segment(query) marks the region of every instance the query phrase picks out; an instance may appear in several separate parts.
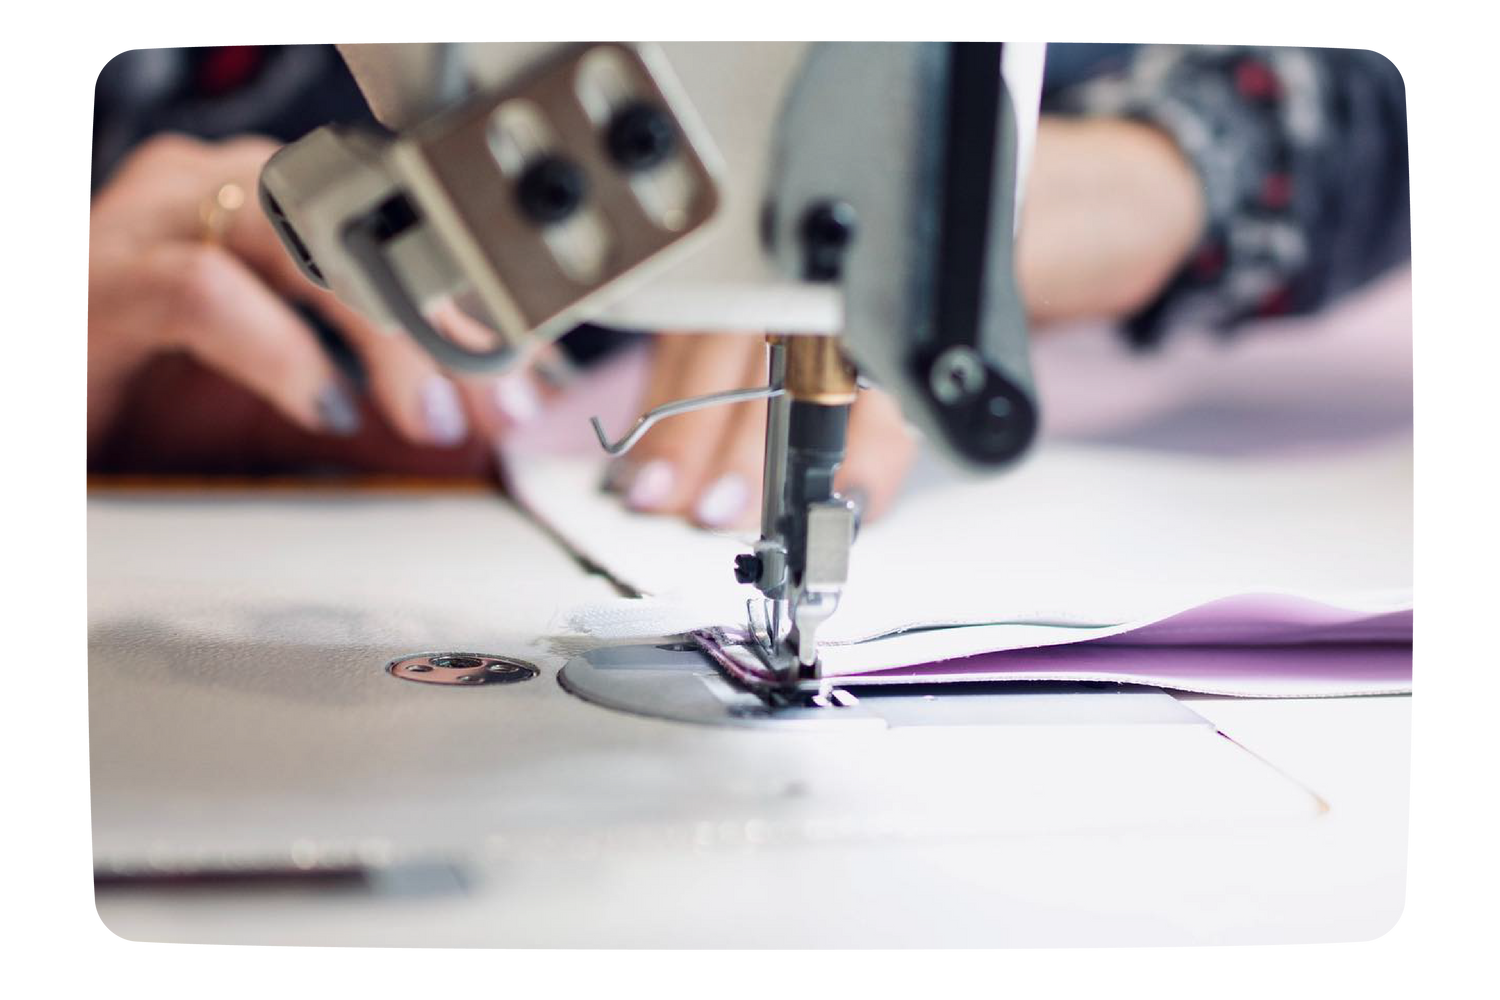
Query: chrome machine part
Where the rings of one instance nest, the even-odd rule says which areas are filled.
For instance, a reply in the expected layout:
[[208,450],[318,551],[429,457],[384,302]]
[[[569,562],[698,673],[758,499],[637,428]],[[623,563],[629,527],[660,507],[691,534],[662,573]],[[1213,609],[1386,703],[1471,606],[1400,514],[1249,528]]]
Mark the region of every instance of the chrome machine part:
[[[584,319],[671,259],[718,211],[721,195],[717,155],[661,56],[650,46],[603,44],[563,47],[504,86],[480,92],[391,139],[326,127],[276,153],[262,173],[262,200],[284,242],[305,271],[369,314],[399,323],[446,367],[480,371],[504,367]],[[473,307],[496,336],[482,351],[447,336],[428,321],[426,309],[446,295]]]
[[[786,388],[790,398],[781,471],[782,508],[773,539],[785,553],[786,573],[785,603],[792,628],[784,652],[773,642],[773,664],[789,684],[800,674],[818,675],[816,632],[837,608],[848,573],[849,550],[854,538],[856,510],[833,491],[833,480],[844,457],[849,412],[858,392],[856,373],[844,355],[839,338],[790,337],[786,339]],[[809,214],[804,233],[806,260],[805,275],[811,280],[835,281],[842,271],[843,253],[853,236],[853,220],[844,205],[822,205]]]
[[[787,683],[816,674],[816,631],[837,606],[858,513],[832,491],[858,372],[884,387],[941,452],[975,468],[994,468],[1023,454],[1036,430],[1024,318],[1013,275],[1012,239],[1041,68],[1040,47],[981,43],[673,44],[662,46],[465,46],[474,96],[407,129],[394,141],[329,133],[310,137],[273,158],[264,175],[264,199],[289,248],[342,295],[397,320],[450,368],[499,367],[583,317],[660,328],[783,331],[772,348],[768,414],[762,538],[735,571],[771,602],[773,660]],[[428,323],[422,308],[443,297],[477,300],[499,333],[499,343],[482,352],[448,340]],[[731,398],[675,403],[645,416],[633,433],[606,449],[622,451],[659,417]]]
[[[844,347],[864,375],[893,394],[930,443],[963,466],[988,470],[1019,458],[1033,439],[1037,421],[1030,371],[1024,308],[1015,285],[1012,247],[1025,144],[1034,127],[1034,105],[1018,118],[1010,80],[1033,101],[1032,76],[1040,76],[1040,59],[1035,47],[977,43],[832,44],[814,46],[789,96],[779,124],[767,215],[768,248],[787,275],[827,281],[842,293]],[[834,208],[858,230],[841,251],[838,276],[819,276],[819,256],[808,247],[812,220]]]
[[774,540],[784,550],[786,563],[784,599],[791,630],[785,641],[786,650],[771,663],[789,684],[802,672],[817,676],[816,632],[835,611],[847,576],[849,550],[854,538],[855,510],[834,492],[833,479],[843,459],[849,406],[811,403],[794,399],[789,408],[783,494],[783,511]]
[[782,394],[783,389],[777,386],[768,385],[743,389],[731,390],[675,401],[656,407],[641,416],[629,432],[616,441],[610,442],[599,418],[595,415],[590,421],[597,438],[604,451],[613,456],[624,454],[656,423],[665,418],[699,410],[714,406],[774,398]]
[[1039,725],[1088,725],[1104,720],[1117,724],[1204,724],[1203,719],[1165,691],[1114,684],[1053,684],[1018,682],[938,683],[916,686],[875,676],[831,683],[803,680],[792,686],[753,690],[730,681],[701,650],[685,642],[657,645],[617,646],[597,649],[567,661],[558,674],[559,685],[580,699],[614,710],[689,723],[782,731],[856,731],[914,726]]
[[836,591],[847,583],[850,547],[854,537],[856,512],[852,503],[841,500],[828,500],[809,505],[806,516],[806,537],[804,563],[801,584],[804,591]]
[[[1011,254],[1026,129],[1019,129],[1006,84],[1006,57],[1000,44],[831,44],[814,46],[790,93],[779,127],[767,209],[767,246],[789,277],[837,289],[846,315],[841,338],[787,337],[783,379],[788,391],[783,411],[768,415],[765,495],[779,498],[774,515],[765,519],[756,553],[736,561],[736,577],[761,589],[771,603],[763,658],[785,685],[819,677],[815,634],[838,607],[859,512],[832,491],[833,478],[843,458],[848,411],[858,384],[855,367],[895,394],[905,412],[948,456],[974,468],[989,468],[1014,460],[1028,447],[1036,428],[1023,309],[1015,286]],[[850,111],[853,93],[881,127]],[[766,555],[778,553],[784,564],[768,579]]]
[[[511,346],[512,329],[499,329],[489,350],[456,350],[421,314],[448,297],[498,323],[512,313],[507,297],[535,306],[552,280],[529,289],[538,269],[565,281],[567,306],[549,322],[520,334],[528,346],[585,319],[634,329],[835,332],[841,323],[840,305],[832,289],[784,278],[764,249],[761,230],[772,136],[788,90],[808,50],[808,43],[674,42],[623,46],[505,43],[347,45],[340,47],[374,112],[397,136],[323,128],[284,148],[263,171],[262,200],[289,250],[314,278],[384,327],[404,327],[452,367],[502,368],[530,352]],[[541,219],[545,234],[530,233],[515,219],[518,179],[500,161],[521,158],[523,170],[562,147],[584,174],[586,196],[610,225],[649,215],[657,221],[629,238],[633,245],[682,220],[659,196],[696,173],[693,155],[712,179],[665,251],[633,266],[630,247],[614,246],[596,282],[573,277],[600,265],[597,221],[583,208],[564,221]],[[533,188],[565,205],[576,196],[578,175],[552,164],[533,177]],[[665,133],[630,107],[654,89],[669,102],[659,107],[677,127]],[[525,100],[497,134],[480,127],[486,107],[498,111],[506,94]],[[617,118],[644,140],[669,134],[674,154],[660,161],[653,142],[611,141]],[[492,247],[508,234],[523,236],[497,275]],[[569,66],[581,68],[574,94],[543,85]],[[589,58],[602,52],[602,85],[585,85]],[[348,245],[346,229],[352,218],[368,221]],[[640,71],[619,74],[615,54]],[[600,107],[608,105],[608,126],[601,127]],[[452,170],[431,160],[454,157]],[[504,218],[485,213],[498,205]]]
[[[772,139],[790,84],[816,41],[802,37],[740,37],[736,39],[661,37],[638,45],[653,64],[664,63],[708,138],[709,151],[717,151],[718,209],[713,221],[693,237],[690,253],[673,253],[618,296],[610,294],[588,319],[628,330],[713,330],[762,337],[769,329],[791,333],[836,333],[842,319],[833,289],[783,277],[767,254],[760,233]],[[404,133],[430,112],[440,50],[431,42],[376,40],[338,43],[370,104],[385,125]],[[570,39],[472,39],[461,46],[471,85],[481,91],[500,90],[577,43]]]
[[512,657],[468,652],[434,652],[413,654],[395,659],[386,665],[387,673],[396,678],[424,683],[468,687],[498,684],[512,684],[534,679],[540,672],[532,663]]
[[[763,470],[761,519],[761,536],[753,555],[741,560],[736,569],[741,582],[753,583],[771,603],[770,629],[773,642],[780,640],[781,606],[786,576],[786,555],[778,527],[783,514],[786,464],[787,430],[791,397],[783,394],[768,402]],[[788,368],[786,343],[784,338],[772,337],[768,339],[768,385],[784,389]]]

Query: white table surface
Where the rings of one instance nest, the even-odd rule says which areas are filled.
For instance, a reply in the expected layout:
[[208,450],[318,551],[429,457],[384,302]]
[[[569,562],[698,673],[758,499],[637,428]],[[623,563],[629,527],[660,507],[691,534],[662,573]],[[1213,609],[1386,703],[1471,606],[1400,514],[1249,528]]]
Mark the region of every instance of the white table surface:
[[[408,945],[986,945],[1246,943],[1370,939],[1400,916],[1405,875],[1410,698],[1268,701],[1186,698],[1188,706],[1327,805],[1304,819],[1055,831],[1020,823],[961,835],[940,823],[913,832],[874,826],[855,837],[768,839],[754,822],[719,825],[685,846],[694,814],[724,816],[767,796],[761,778],[810,787],[813,804],[843,795],[853,811],[880,799],[887,748],[751,734],[748,738],[618,714],[579,703],[550,682],[553,671],[586,644],[560,633],[565,608],[612,593],[503,501],[490,497],[100,496],[90,501],[91,742],[96,855],[101,872],[158,860],[166,871],[216,835],[233,845],[236,827],[278,797],[276,774],[302,796],[322,788],[365,822],[428,823],[435,844],[462,841],[477,812],[464,810],[499,788],[552,823],[533,837],[499,836],[478,827],[462,865],[404,856],[363,882],[310,879],[111,883],[99,892],[99,912],[110,929],[133,940]],[[468,646],[532,658],[545,676],[508,694],[504,716],[464,691],[422,691],[379,674],[377,661],[391,650]],[[484,786],[482,755],[549,747],[536,778]],[[957,811],[964,764],[930,781],[931,798],[892,784],[889,801]],[[1043,787],[1057,759],[1030,752],[1014,728],[1005,735],[1003,768]],[[327,670],[277,674],[255,658],[263,639],[308,650]],[[546,787],[567,788],[601,760],[621,799],[546,799]],[[381,815],[379,799],[396,789],[407,798],[398,821]],[[207,638],[219,652],[188,663],[177,653]],[[939,735],[904,759],[944,759]],[[287,835],[326,803],[301,802]],[[428,777],[441,794],[413,795],[410,782]],[[952,745],[983,751],[985,736],[971,732]],[[292,753],[279,773],[263,756]],[[390,844],[374,844],[375,860],[390,860]]]

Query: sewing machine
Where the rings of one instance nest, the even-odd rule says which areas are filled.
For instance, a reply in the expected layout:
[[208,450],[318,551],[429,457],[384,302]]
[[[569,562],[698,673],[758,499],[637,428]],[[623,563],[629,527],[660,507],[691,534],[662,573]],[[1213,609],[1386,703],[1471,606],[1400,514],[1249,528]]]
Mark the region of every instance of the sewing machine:
[[[1040,90],[1043,46],[1006,44],[681,44],[660,45],[353,46],[345,55],[390,136],[325,127],[281,150],[263,170],[261,203],[307,276],[387,325],[400,325],[441,363],[459,371],[503,371],[585,319],[637,328],[769,332],[766,385],[662,405],[616,442],[594,421],[602,447],[622,454],[657,420],[704,406],[768,398],[760,540],[732,569],[765,600],[751,615],[763,670],[731,671],[741,683],[773,698],[801,689],[828,698],[819,676],[818,628],[837,610],[861,511],[833,489],[851,406],[862,387],[878,383],[943,455],[978,470],[1000,468],[1026,451],[1036,427],[1024,312],[1014,282],[1011,246]],[[481,322],[453,330],[431,319],[433,305],[447,300]],[[588,697],[582,664],[564,672],[564,684]]]
[[[493,497],[306,491],[291,495],[96,495],[90,499],[90,784],[99,914],[116,933],[140,940],[386,945],[845,946],[1247,943],[1367,938],[1390,928],[1403,905],[1408,699],[1204,700],[1119,684],[907,687],[835,687],[819,676],[817,633],[841,595],[858,513],[830,490],[850,401],[866,381],[891,391],[934,449],[969,468],[996,469],[1025,451],[1036,425],[1025,330],[1008,259],[1041,75],[1036,45],[679,44],[660,45],[353,46],[344,53],[391,136],[322,129],[281,151],[265,169],[262,202],[307,274],[459,370],[503,370],[584,318],[634,328],[769,333],[766,387],[665,406],[607,448],[625,450],[651,421],[694,406],[769,397],[762,537],[734,566],[761,612],[761,643],[746,648],[773,683],[728,672],[670,636],[623,647],[561,632],[558,609],[618,594],[530,517]],[[485,323],[444,329],[432,307],[450,302]]]

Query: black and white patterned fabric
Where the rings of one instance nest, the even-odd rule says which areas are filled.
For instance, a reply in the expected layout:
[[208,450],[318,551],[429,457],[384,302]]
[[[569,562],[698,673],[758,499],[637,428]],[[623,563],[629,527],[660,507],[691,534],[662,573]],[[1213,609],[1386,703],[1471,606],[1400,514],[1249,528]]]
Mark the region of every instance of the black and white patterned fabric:
[[1357,50],[1207,46],[1060,46],[1048,47],[1058,72],[1050,72],[1042,110],[1049,113],[1127,117],[1153,124],[1171,136],[1201,175],[1209,219],[1200,243],[1176,277],[1149,307],[1126,323],[1127,335],[1140,346],[1155,344],[1173,327],[1191,325],[1228,332],[1247,319],[1312,311],[1410,257],[1409,201],[1404,86],[1396,67],[1377,53]]
[[[1398,71],[1379,54],[1356,50],[1095,44],[1049,44],[1042,110],[1052,114],[1126,116],[1154,124],[1173,137],[1203,179],[1210,219],[1196,252],[1155,302],[1124,325],[1133,342],[1154,345],[1172,327],[1188,324],[1228,331],[1250,318],[1312,311],[1409,257],[1409,214],[1404,87]],[[176,131],[213,139],[251,131],[288,141],[326,122],[375,124],[351,76],[332,46],[235,47],[135,50],[116,57],[101,71],[96,88],[93,185],[97,189],[131,148],[158,131]]]
[[368,110],[354,80],[334,46],[291,45],[140,49],[120,53],[100,71],[95,90],[93,188],[101,186],[131,149],[158,132],[176,132],[210,140],[255,133],[286,142],[328,122],[374,125],[373,116]]

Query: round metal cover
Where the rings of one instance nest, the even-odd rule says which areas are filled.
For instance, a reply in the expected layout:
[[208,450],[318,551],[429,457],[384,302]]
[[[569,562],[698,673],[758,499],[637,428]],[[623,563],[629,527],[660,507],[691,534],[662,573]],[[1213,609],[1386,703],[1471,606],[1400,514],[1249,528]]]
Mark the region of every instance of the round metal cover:
[[515,658],[490,654],[462,652],[433,652],[414,654],[399,658],[387,664],[386,669],[391,675],[402,679],[424,683],[469,687],[493,684],[509,684],[523,682],[538,676],[540,671],[530,663]]

